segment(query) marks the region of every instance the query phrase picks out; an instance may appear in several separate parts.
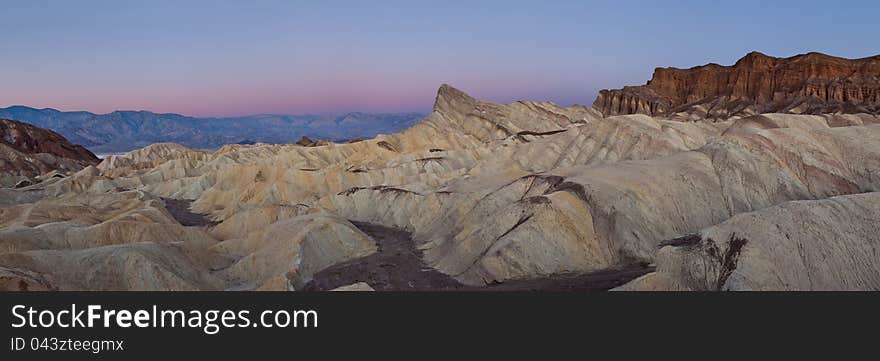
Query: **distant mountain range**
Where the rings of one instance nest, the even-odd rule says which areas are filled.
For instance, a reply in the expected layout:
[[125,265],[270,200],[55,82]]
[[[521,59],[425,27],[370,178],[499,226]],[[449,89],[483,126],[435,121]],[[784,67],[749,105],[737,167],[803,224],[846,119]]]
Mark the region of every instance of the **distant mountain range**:
[[268,143],[289,143],[300,139],[305,136],[315,139],[326,139],[336,141],[343,141],[356,138],[368,138],[376,135],[396,132],[408,128],[425,116],[419,113],[349,113],[341,115],[258,115],[222,118],[199,118],[170,113],[162,114],[145,111],[117,111],[106,114],[96,114],[82,111],[66,112],[53,109],[37,109],[25,106],[12,106],[7,108],[0,108],[0,118],[16,120],[52,130],[62,135],[73,143],[82,145],[96,153],[124,152],[160,142],[174,142],[196,149],[216,149],[226,144],[263,142]]

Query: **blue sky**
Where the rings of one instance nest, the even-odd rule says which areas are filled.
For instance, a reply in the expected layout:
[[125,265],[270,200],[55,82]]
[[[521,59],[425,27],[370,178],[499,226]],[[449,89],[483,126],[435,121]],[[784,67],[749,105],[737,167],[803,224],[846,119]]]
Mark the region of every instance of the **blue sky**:
[[689,67],[710,62],[729,64],[753,49],[780,57],[814,50],[848,58],[880,54],[880,31],[877,27],[880,1],[851,1],[840,4],[828,1],[740,1],[715,4],[695,1],[353,1],[1,1],[0,107],[16,104],[98,112],[127,109],[214,116],[266,113],[310,113],[428,111],[439,84],[447,82],[482,99],[506,102],[520,99],[549,100],[564,104],[591,104],[598,90],[645,83],[657,66]]

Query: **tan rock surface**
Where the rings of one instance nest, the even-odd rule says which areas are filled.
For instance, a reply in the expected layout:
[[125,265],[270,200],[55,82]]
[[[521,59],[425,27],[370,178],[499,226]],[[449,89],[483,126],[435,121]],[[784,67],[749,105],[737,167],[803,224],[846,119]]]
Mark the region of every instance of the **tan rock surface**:
[[376,291],[366,283],[361,282],[349,285],[336,288],[331,291],[353,292],[372,291]]
[[861,127],[823,128],[810,131],[797,128],[753,129],[746,133],[721,137],[694,151],[686,151],[655,159],[558,168],[541,174],[515,178],[508,184],[481,183],[486,187],[470,186],[477,191],[468,193],[445,190],[429,193],[417,193],[385,189],[363,189],[338,195],[328,200],[337,213],[354,220],[393,225],[413,231],[416,240],[422,242],[427,259],[436,267],[466,283],[475,284],[573,271],[585,272],[632,260],[651,261],[657,243],[724,221],[733,215],[792,200],[812,199],[877,190],[880,185],[875,169],[880,168],[880,127],[874,125]]
[[62,290],[136,290],[159,291],[184,290],[205,290],[218,289],[220,282],[211,275],[200,251],[181,244],[161,244],[148,242],[92,248],[83,250],[43,250],[0,254],[0,263],[7,267],[33,272],[48,280],[50,284]]
[[[212,247],[213,251],[234,256],[238,260],[222,273],[238,288],[250,288],[259,287],[265,290],[267,283],[278,284],[278,278],[283,276],[294,289],[306,284],[315,272],[332,265],[353,258],[365,256],[376,251],[375,242],[349,222],[328,214],[313,214],[280,220],[271,224],[265,232],[257,232],[244,239],[231,239]],[[286,290],[286,286],[278,290]]]
[[[657,248],[663,242],[733,221],[741,215],[801,201],[880,191],[880,121],[872,114],[818,115],[766,114],[709,122],[684,122],[638,114],[602,118],[594,109],[578,106],[566,108],[550,103],[520,102],[502,105],[477,100],[447,85],[439,89],[433,113],[407,131],[346,144],[276,145],[231,145],[212,153],[170,144],[157,144],[103,161],[64,178],[49,177],[23,189],[0,189],[0,265],[16,276],[7,287],[15,288],[15,282],[65,289],[182,289],[293,290],[301,288],[321,269],[376,252],[376,242],[350,222],[355,220],[409,231],[428,265],[469,285],[594,272],[654,262],[663,267],[639,280],[648,288],[694,288],[690,284],[668,282],[662,263],[667,247]],[[858,272],[842,273],[820,285],[873,288],[872,279],[862,279],[871,267]],[[755,270],[739,288],[789,287],[759,279]],[[204,214],[204,226],[183,226],[181,220]],[[805,221],[823,225],[825,215],[802,213]],[[869,218],[853,218],[854,226],[870,230]],[[193,201],[172,207],[162,198]],[[876,209],[876,204],[861,200],[858,206]]]
[[880,252],[880,193],[871,193],[834,197],[820,200],[788,202],[754,212],[739,214],[720,224],[703,230],[689,241],[662,247],[656,256],[657,270],[618,288],[627,290],[880,290],[880,265],[877,261]]

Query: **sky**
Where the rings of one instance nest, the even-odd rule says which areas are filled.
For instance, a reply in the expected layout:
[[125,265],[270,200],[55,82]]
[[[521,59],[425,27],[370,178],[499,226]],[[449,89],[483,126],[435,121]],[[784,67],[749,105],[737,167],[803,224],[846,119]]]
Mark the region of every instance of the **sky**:
[[447,83],[481,99],[502,102],[520,100],[553,101],[562,105],[591,104],[599,89],[645,84],[656,66],[690,67],[710,62],[729,65],[753,49],[777,57],[814,51],[854,58],[880,54],[880,30],[877,26],[880,1],[738,1],[715,4],[703,1],[421,1],[417,0],[349,1],[163,1],[88,1],[0,0],[0,106],[19,105],[104,113],[116,110],[146,110],[200,116],[235,116],[253,114],[326,114],[350,112],[429,112],[439,85]]

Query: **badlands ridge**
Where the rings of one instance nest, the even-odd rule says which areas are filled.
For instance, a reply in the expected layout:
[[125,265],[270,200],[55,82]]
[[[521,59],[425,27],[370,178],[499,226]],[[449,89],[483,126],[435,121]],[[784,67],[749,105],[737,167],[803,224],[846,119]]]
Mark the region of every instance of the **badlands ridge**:
[[[40,178],[34,185],[0,189],[0,290],[318,290],[334,288],[392,290],[453,289],[776,290],[880,290],[880,120],[866,100],[830,113],[794,114],[796,107],[773,108],[781,113],[732,114],[694,121],[659,112],[654,104],[607,107],[609,92],[601,94],[595,107],[561,107],[552,103],[520,102],[503,105],[477,100],[445,84],[439,89],[432,114],[406,131],[345,144],[230,145],[211,153],[164,142],[107,159],[65,176]],[[743,105],[763,102],[761,92],[735,95]],[[669,110],[680,100],[670,98],[661,108]],[[876,80],[880,68],[867,66]],[[847,77],[828,84],[850,84]],[[826,101],[815,96],[809,105]],[[726,94],[725,105],[735,96]]]

